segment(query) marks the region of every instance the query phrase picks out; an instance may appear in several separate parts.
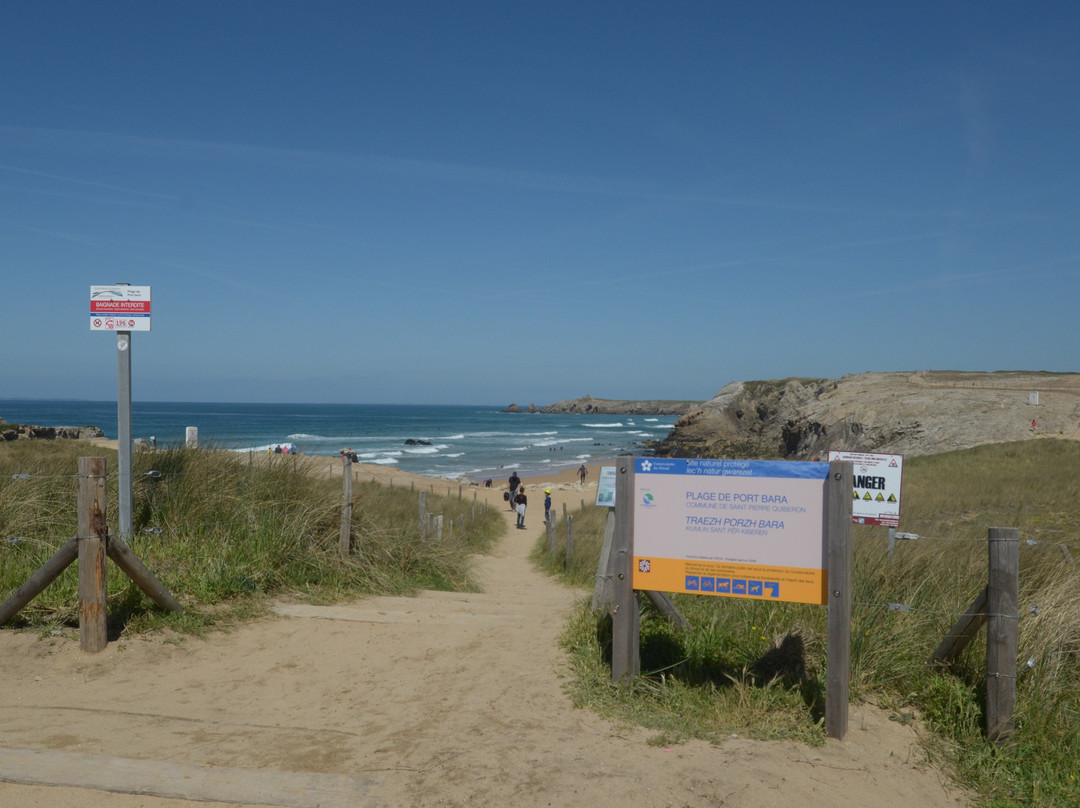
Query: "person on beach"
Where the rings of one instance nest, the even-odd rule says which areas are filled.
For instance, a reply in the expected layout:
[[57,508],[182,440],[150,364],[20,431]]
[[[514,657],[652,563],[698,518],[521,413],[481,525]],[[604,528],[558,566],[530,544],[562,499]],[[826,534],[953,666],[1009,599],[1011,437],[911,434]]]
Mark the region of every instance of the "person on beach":
[[524,530],[525,526],[524,520],[527,506],[527,498],[524,486],[521,486],[514,499],[517,513],[517,522],[516,527]]
[[551,489],[545,489],[544,512],[544,523],[546,526],[549,522],[550,512],[552,502],[551,499]]
[[521,481],[516,471],[513,471],[508,481],[509,491],[509,500],[511,509],[514,509],[516,500],[515,499],[516,493]]
[[580,481],[580,485],[584,485],[587,474],[587,470],[586,465],[582,464],[578,471]]

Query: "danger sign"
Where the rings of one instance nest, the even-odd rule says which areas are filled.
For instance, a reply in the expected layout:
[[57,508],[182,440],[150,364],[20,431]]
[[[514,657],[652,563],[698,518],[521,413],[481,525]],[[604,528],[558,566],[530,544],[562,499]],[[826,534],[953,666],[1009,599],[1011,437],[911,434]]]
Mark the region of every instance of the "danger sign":
[[112,285],[112,286],[90,286],[90,330],[95,331],[151,331],[151,286],[141,286]]
[[883,525],[896,528],[899,524],[903,456],[896,454],[883,454],[829,451],[828,460],[852,461],[853,465],[852,519],[855,524]]

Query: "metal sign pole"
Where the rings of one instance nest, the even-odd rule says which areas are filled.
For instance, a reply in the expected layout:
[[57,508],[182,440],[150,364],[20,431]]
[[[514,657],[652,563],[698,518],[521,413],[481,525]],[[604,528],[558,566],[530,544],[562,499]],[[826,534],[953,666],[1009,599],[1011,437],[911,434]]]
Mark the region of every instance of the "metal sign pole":
[[118,331],[117,337],[118,385],[118,524],[120,536],[125,539],[129,538],[132,532],[133,495],[132,486],[132,451],[133,447],[132,434],[131,399],[131,331]]

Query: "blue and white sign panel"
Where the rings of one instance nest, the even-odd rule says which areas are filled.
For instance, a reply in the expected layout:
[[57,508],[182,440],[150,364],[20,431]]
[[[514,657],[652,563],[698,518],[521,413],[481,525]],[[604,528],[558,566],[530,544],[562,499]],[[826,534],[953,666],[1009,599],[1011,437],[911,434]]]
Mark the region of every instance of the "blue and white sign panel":
[[756,598],[816,604],[826,603],[825,486],[830,466],[824,463],[773,461],[636,458],[634,479],[633,586],[637,589]]

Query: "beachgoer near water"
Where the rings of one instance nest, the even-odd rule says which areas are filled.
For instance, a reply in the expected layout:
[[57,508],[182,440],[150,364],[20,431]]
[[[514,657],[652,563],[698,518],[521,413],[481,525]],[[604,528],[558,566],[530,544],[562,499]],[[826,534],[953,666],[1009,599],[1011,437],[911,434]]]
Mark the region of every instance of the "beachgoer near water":
[[581,486],[582,484],[583,486],[587,475],[587,470],[586,465],[582,464],[578,471]]
[[545,525],[549,524],[550,511],[552,502],[551,499],[551,489],[545,489],[545,493],[544,510],[545,510],[544,521]]

